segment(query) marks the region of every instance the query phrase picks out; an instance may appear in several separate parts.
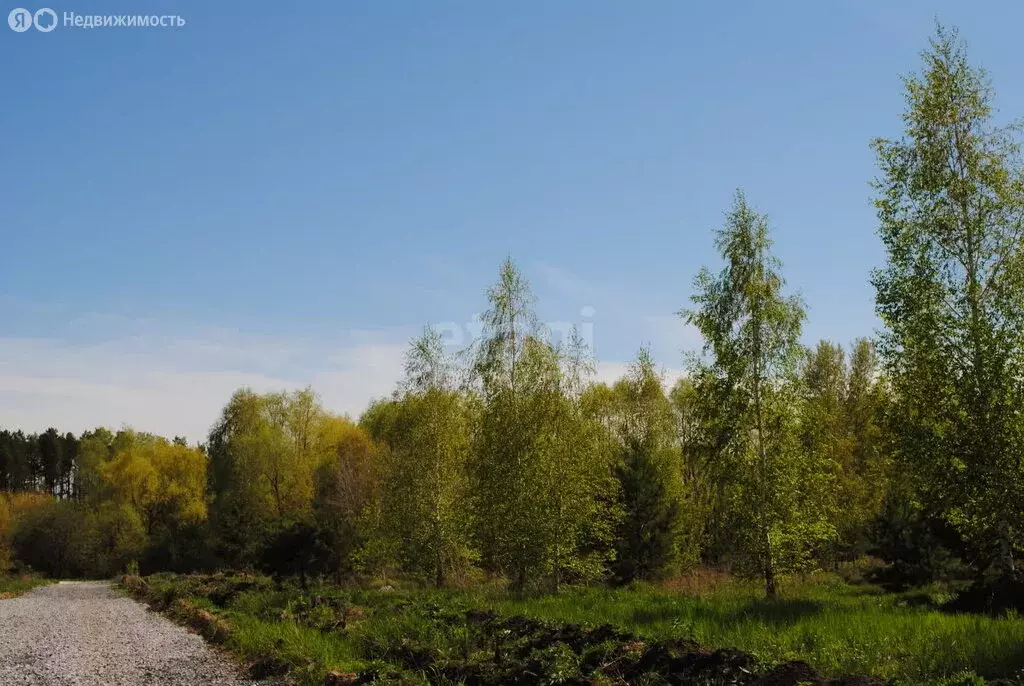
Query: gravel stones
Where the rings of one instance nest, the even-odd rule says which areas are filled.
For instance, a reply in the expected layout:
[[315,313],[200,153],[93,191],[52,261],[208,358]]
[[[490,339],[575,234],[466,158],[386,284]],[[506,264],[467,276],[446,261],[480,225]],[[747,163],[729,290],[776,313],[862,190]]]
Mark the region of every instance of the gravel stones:
[[62,582],[38,588],[20,597],[0,601],[0,684],[7,686],[134,686],[148,685],[191,686],[201,684],[213,686],[239,686],[256,683],[240,678],[237,667],[206,644],[201,637],[150,611],[144,606],[113,591],[107,582]]

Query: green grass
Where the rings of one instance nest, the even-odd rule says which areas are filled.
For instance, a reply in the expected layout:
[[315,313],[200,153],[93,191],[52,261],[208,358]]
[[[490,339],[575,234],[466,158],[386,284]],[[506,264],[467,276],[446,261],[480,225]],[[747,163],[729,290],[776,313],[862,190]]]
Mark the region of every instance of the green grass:
[[11,576],[0,574],[0,599],[4,599],[14,597],[22,594],[32,589],[51,582],[47,580],[33,575],[21,575]]
[[196,583],[197,577],[158,574],[146,578],[147,588],[145,594],[133,593],[183,623],[189,623],[185,614],[176,609],[176,603],[183,601],[190,607],[210,611],[232,628],[223,645],[244,662],[264,671],[259,676],[273,676],[275,667],[287,669],[293,682],[300,684],[321,684],[328,669],[355,673],[367,668],[370,663],[355,652],[352,636],[341,632],[325,632],[281,616],[300,594],[297,588],[281,592],[272,590],[268,579],[261,577],[245,577],[257,579],[256,587],[239,593],[226,602],[220,595],[230,588],[237,577],[226,576],[223,583]]
[[[872,586],[852,586],[833,578],[788,586],[776,601],[764,601],[757,587],[733,582],[696,595],[646,585],[623,589],[591,588],[571,590],[559,595],[517,599],[497,587],[443,591],[402,589],[388,593],[367,589],[321,587],[304,594],[292,586],[277,591],[268,580],[245,576],[236,593],[225,594],[238,577],[179,577],[160,575],[149,578],[149,595],[167,604],[182,598],[195,607],[208,609],[232,626],[225,645],[250,663],[260,660],[289,668],[297,683],[320,684],[327,670],[348,672],[400,670],[406,681],[422,682],[425,678],[409,665],[417,650],[428,650],[436,664],[485,663],[491,659],[478,633],[474,634],[464,619],[465,610],[490,608],[505,616],[522,615],[554,622],[594,626],[607,623],[648,639],[691,638],[706,646],[736,648],[752,654],[765,666],[800,658],[825,675],[872,674],[903,683],[971,683],[974,674],[990,679],[1024,676],[1024,618],[943,614],[928,604],[928,593],[887,594]],[[557,662],[566,657],[550,650],[539,657]]]
[[1024,669],[1024,619],[945,614],[914,602],[917,597],[889,594],[868,586],[851,586],[837,581],[830,583],[814,583],[784,590],[777,601],[766,602],[755,587],[737,585],[700,598],[652,588],[582,590],[558,596],[524,600],[494,598],[489,604],[504,613],[517,613],[556,621],[593,624],[606,622],[652,638],[684,636],[713,647],[733,647],[750,652],[768,664],[801,658],[829,676],[862,672],[910,683],[937,681],[969,670],[990,679],[1010,677]]
[[323,632],[288,621],[268,621],[243,613],[227,611],[225,617],[234,629],[226,645],[252,663],[269,656],[288,666],[294,678],[299,682],[322,683],[324,673],[329,669],[350,672],[360,671],[369,664],[354,653],[354,646],[349,638],[340,634]]

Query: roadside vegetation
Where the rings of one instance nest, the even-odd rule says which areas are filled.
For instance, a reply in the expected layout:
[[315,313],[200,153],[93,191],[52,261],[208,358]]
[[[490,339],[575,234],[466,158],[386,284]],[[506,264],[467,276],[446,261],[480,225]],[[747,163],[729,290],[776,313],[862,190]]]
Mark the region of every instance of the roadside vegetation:
[[[880,172],[873,186],[885,263],[870,275],[883,328],[875,340],[802,342],[808,313],[773,252],[772,224],[741,191],[713,235],[719,264],[699,271],[678,316],[702,334],[703,349],[687,358],[685,375],[669,382],[645,347],[615,383],[596,382],[591,346],[579,330],[553,332],[540,324],[529,281],[509,257],[485,293],[481,336],[457,351],[430,327],[410,343],[403,381],[356,419],[331,413],[311,389],[262,394],[243,387],[229,399],[201,445],[125,429],[71,433],[0,431],[0,569],[36,570],[52,577],[121,575],[135,594],[235,650],[269,674],[286,667],[295,678],[358,680],[381,676],[444,683],[571,682],[654,683],[709,667],[709,681],[793,683],[862,674],[908,682],[1012,678],[1022,668],[1024,589],[1024,293],[1024,175],[1017,129],[998,126],[988,77],[969,62],[957,34],[940,27],[922,56],[922,70],[907,77],[903,135],[873,142]],[[847,585],[821,571],[848,569],[869,554],[881,562],[858,573],[866,583]],[[376,591],[358,587],[372,579],[417,589]],[[715,585],[693,582],[697,572],[719,578]],[[248,570],[246,575],[207,576],[217,570]]]
[[36,587],[50,583],[46,578],[31,574],[18,574],[12,575],[0,574],[0,600],[12,598],[31,590]]
[[316,587],[303,591],[296,583],[277,584],[266,576],[247,574],[177,576],[164,573],[145,578],[127,577],[121,583],[133,595],[231,649],[247,663],[253,676],[286,675],[300,684],[389,682],[448,683],[681,683],[684,677],[705,683],[819,683],[844,677],[844,683],[960,684],[1024,677],[1024,619],[943,613],[939,606],[950,594],[936,590],[892,595],[868,585],[852,585],[831,574],[787,585],[777,600],[767,602],[758,586],[732,579],[697,592],[646,584],[621,589],[583,588],[530,598],[515,597],[499,584],[463,589]]

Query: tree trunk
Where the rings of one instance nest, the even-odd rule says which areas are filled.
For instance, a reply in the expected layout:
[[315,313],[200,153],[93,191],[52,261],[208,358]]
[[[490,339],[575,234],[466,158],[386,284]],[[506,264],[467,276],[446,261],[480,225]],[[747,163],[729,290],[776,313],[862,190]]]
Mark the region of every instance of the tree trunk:
[[766,542],[764,573],[766,598],[773,599],[777,596],[777,591],[776,580],[773,557],[771,549],[771,537],[770,532],[766,528],[765,533],[765,544]]
[[1017,571],[1015,561],[1013,555],[1013,546],[1010,539],[1009,526],[1004,520],[1000,524],[999,547],[999,555],[998,564],[1001,572],[1007,576],[1015,576]]
[[[767,453],[765,445],[764,432],[763,409],[761,399],[761,373],[759,359],[755,359],[753,389],[758,448],[759,470],[759,522],[763,544],[762,559],[766,598],[775,598],[777,594],[776,579],[772,549],[770,525],[767,519]],[[756,346],[760,348],[760,336],[758,336]],[[760,349],[755,354],[760,355]]]

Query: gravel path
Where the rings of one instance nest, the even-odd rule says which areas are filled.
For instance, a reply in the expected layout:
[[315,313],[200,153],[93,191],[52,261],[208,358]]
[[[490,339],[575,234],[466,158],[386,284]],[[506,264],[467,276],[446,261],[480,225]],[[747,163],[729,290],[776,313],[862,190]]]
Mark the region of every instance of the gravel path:
[[254,683],[240,678],[234,665],[210,648],[203,639],[140,604],[113,591],[107,582],[62,582],[41,587],[15,599],[0,600],[0,684],[7,686],[127,686],[147,685],[192,686],[198,685],[235,686]]

